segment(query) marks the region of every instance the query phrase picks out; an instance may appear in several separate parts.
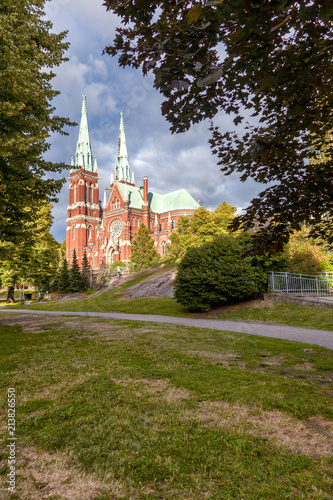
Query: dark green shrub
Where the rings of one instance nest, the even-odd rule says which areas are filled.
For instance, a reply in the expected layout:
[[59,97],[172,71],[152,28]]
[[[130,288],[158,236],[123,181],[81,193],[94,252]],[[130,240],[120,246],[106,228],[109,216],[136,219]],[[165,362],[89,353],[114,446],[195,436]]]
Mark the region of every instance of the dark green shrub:
[[266,273],[259,267],[253,265],[251,256],[242,258],[245,248],[246,241],[243,237],[227,236],[221,236],[199,247],[189,249],[178,266],[178,271],[175,283],[175,299],[190,310],[195,311],[206,311],[215,306],[237,302],[247,299],[256,297],[264,292],[267,280]]

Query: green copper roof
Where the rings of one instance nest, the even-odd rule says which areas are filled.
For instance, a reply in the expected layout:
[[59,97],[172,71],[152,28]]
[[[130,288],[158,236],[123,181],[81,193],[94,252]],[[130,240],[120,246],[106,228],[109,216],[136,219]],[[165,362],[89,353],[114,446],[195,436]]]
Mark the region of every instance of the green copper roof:
[[128,191],[127,192],[129,207],[134,208],[142,209],[143,207],[143,198],[141,194],[140,189],[134,186],[124,184],[119,182],[118,187],[122,195],[123,199],[125,199],[126,195],[126,190]]
[[[176,210],[192,210],[196,209],[200,206],[189,193],[184,188],[164,195],[151,192],[148,193],[148,200],[150,211],[159,214]],[[129,207],[141,209],[143,208],[143,191],[136,187],[122,183],[118,183],[118,186],[124,199],[126,195],[126,188],[128,196]]]
[[115,168],[115,176],[117,180],[123,180],[130,183],[130,173],[128,157],[126,142],[124,125],[123,112],[121,112],[119,135],[118,145],[117,158]]
[[185,189],[181,189],[176,191],[162,195],[161,194],[149,192],[148,197],[149,205],[152,212],[158,213],[162,213],[175,210],[181,210],[185,209],[192,210],[196,209],[200,206],[189,193]]
[[86,95],[84,92],[83,97],[81,113],[81,118],[79,131],[79,135],[76,148],[75,161],[75,168],[82,168],[87,171],[94,172],[92,171],[97,171],[97,162],[95,157],[95,164],[93,169],[93,160],[89,132],[87,114]]

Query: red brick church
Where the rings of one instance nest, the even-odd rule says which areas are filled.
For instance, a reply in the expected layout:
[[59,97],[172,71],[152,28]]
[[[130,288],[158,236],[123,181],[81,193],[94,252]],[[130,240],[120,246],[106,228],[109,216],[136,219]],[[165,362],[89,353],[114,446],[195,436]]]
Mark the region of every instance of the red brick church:
[[130,171],[125,136],[123,113],[121,113],[118,149],[115,168],[111,173],[110,187],[104,190],[103,206],[99,196],[97,159],[92,154],[87,117],[86,94],[83,95],[81,119],[75,157],[72,157],[71,166],[69,192],[69,202],[67,211],[66,253],[70,265],[74,248],[80,265],[85,251],[94,271],[98,270],[102,265],[120,260],[126,263],[130,260],[132,242],[141,223],[145,224],[149,229],[157,250],[161,256],[165,255],[166,244],[169,240],[169,235],[175,227],[180,216],[187,215],[191,217],[199,205],[184,188],[167,194],[160,194],[149,191],[147,177],[143,177],[143,186],[137,187],[135,183],[134,170]]

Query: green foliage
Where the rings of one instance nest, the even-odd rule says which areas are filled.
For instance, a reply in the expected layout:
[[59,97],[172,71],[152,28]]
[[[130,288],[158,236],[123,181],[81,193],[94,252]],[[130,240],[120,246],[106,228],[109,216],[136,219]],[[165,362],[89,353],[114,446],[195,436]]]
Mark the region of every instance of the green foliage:
[[[244,227],[257,227],[255,248],[258,253],[270,249],[281,250],[292,232],[299,229],[302,224],[314,222],[314,232],[329,236],[333,242],[332,221],[333,144],[331,111],[333,107],[333,66],[331,54],[333,39],[332,17],[333,5],[326,0],[267,0],[191,1],[134,0],[130,2],[104,0],[104,5],[120,17],[123,23],[117,30],[112,45],[105,48],[105,52],[113,56],[118,55],[120,66],[129,66],[142,69],[144,75],[153,72],[155,79],[154,85],[165,98],[161,108],[163,114],[170,123],[172,132],[183,132],[196,123],[219,114],[231,115],[234,123],[226,131],[212,125],[211,147],[223,172],[227,174],[239,173],[242,181],[251,178],[269,186],[253,199],[245,214],[238,219]],[[323,149],[325,153],[320,163],[310,163]]]
[[126,267],[126,264],[122,261],[116,261],[112,263],[111,266],[113,268],[122,267]]
[[179,264],[177,276],[175,282],[175,299],[190,310],[197,311],[206,311],[218,305],[236,302],[255,297],[264,292],[266,284],[266,274],[260,268],[253,265],[251,257],[241,258],[244,251],[244,238],[232,236],[219,236],[211,242],[205,244],[197,248],[193,248],[188,251]]
[[67,262],[67,258],[63,259],[62,265],[59,272],[58,283],[58,287],[57,291],[66,292],[70,291],[71,286],[70,285],[70,275]]
[[179,262],[186,252],[190,248],[199,246],[201,243],[199,237],[193,234],[182,234],[177,229],[171,233],[169,237],[171,243],[167,247],[167,254],[168,258],[172,258],[177,262]]
[[229,227],[235,216],[236,208],[224,202],[217,207],[215,211],[209,211],[204,207],[199,207],[194,213],[191,219],[187,216],[180,217],[177,226],[176,230],[171,233],[170,238],[171,243],[168,247],[168,257],[174,258],[177,263],[182,258],[188,249],[201,245],[206,242],[212,241],[217,235],[224,235],[230,233]]
[[151,237],[148,229],[145,224],[141,223],[138,231],[132,243],[131,256],[131,263],[135,265],[135,272],[143,268],[148,268],[152,266],[158,262],[160,258],[159,254],[155,248],[154,241]]
[[191,226],[191,219],[187,216],[182,216],[178,219],[177,226],[177,230],[179,234],[190,234],[192,233]]
[[87,290],[89,288],[90,284],[90,276],[91,270],[87,255],[85,249],[82,261],[82,266],[81,275],[83,283],[83,290]]
[[69,273],[70,277],[70,291],[75,293],[83,291],[84,287],[84,283],[81,275],[79,266],[77,260],[76,252],[74,247],[71,269]]
[[288,259],[287,268],[288,272],[303,274],[308,274],[312,275],[328,271],[331,269],[330,260],[327,256],[323,254],[322,250],[319,246],[315,245],[309,245],[309,247],[302,251],[296,252]]
[[308,274],[316,274],[324,272],[333,272],[332,257],[332,252],[328,250],[325,244],[319,245],[320,240],[309,237],[310,229],[304,226],[301,230],[292,234],[288,243],[285,248],[284,253],[286,260],[286,270],[293,273]]
[[44,0],[2,0],[0,6],[0,43],[1,47],[0,68],[1,77],[0,98],[0,241],[28,242],[30,236],[28,223],[33,222],[36,208],[43,201],[56,201],[55,197],[60,191],[65,179],[57,179],[55,174],[64,170],[65,164],[46,161],[43,156],[49,147],[48,139],[53,132],[63,133],[64,125],[72,125],[67,118],[61,118],[54,113],[55,109],[50,103],[59,92],[52,89],[51,81],[55,74],[50,70],[66,60],[63,55],[69,44],[63,42],[67,32],[57,34],[52,32],[52,23],[44,19]]
[[39,289],[48,288],[56,275],[60,260],[59,245],[52,236],[49,231],[51,227],[53,219],[51,212],[52,208],[52,204],[42,203],[34,212],[34,220],[25,223],[26,231],[29,235],[28,241],[17,242],[15,245],[12,241],[0,242],[0,277],[3,286],[7,286],[11,293],[17,284],[24,279],[26,283],[29,283]]
[[65,258],[66,256],[66,239],[64,239],[60,245],[60,252],[61,258]]
[[199,208],[195,210],[194,214],[192,219],[190,225],[192,233],[198,236],[201,243],[206,243],[204,242],[211,241],[216,235],[216,231],[217,227],[213,213],[200,206]]
[[39,210],[35,213],[34,232],[35,241],[32,246],[28,249],[29,257],[29,263],[27,271],[25,274],[30,283],[37,288],[46,290],[50,288],[50,284],[55,277],[60,263],[61,255],[60,246],[49,232],[51,228],[53,220],[51,204],[42,204]]
[[261,269],[266,273],[271,272],[282,272],[286,270],[287,260],[285,253],[276,253],[278,254],[266,255],[268,254],[258,256],[256,255],[253,256],[252,261],[253,266],[257,267]]
[[237,208],[228,204],[225,201],[217,207],[213,213],[214,218],[217,228],[218,234],[223,234],[223,232],[230,233],[230,225],[233,222]]

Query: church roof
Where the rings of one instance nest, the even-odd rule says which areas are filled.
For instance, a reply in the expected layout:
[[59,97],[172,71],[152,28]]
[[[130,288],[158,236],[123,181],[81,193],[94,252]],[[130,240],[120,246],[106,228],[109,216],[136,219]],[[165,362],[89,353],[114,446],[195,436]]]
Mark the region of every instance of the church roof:
[[149,192],[148,195],[148,200],[151,211],[155,213],[162,213],[170,211],[179,210],[190,209],[196,209],[200,206],[189,193],[185,189],[181,189],[162,195],[157,193]]
[[118,187],[122,195],[123,199],[125,198],[126,187],[127,189],[127,193],[129,205],[129,207],[141,209],[143,208],[143,197],[142,197],[140,189],[134,186],[133,186],[119,182]]
[[[169,211],[180,210],[192,210],[196,209],[200,206],[189,193],[184,188],[170,193],[163,194],[148,192],[148,201],[151,212],[161,214]],[[143,207],[143,193],[140,188],[122,183],[117,183],[123,197],[125,197],[126,187],[129,203],[129,207],[133,208],[142,209]]]

